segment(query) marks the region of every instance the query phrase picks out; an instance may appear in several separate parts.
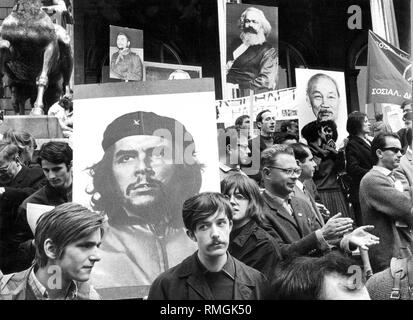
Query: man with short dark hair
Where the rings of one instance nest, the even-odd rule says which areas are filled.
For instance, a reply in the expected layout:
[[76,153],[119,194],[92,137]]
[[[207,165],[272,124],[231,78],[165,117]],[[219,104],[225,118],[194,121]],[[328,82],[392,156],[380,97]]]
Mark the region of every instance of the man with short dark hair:
[[72,167],[73,151],[67,142],[56,142],[52,141],[42,145],[38,157],[38,162],[42,169],[47,180],[47,184],[24,201],[19,210],[27,210],[27,204],[30,203],[55,206],[72,201],[72,188],[73,176]]
[[260,131],[260,135],[254,138],[249,141],[249,147],[252,153],[257,149],[260,153],[265,149],[272,146],[274,143],[274,138],[275,126],[276,122],[275,117],[270,110],[266,109],[258,113],[256,119],[256,126]]
[[128,80],[142,81],[143,77],[143,67],[142,62],[139,56],[130,49],[130,40],[128,35],[123,32],[118,32],[116,39],[116,44],[118,51],[113,54],[111,58],[110,65],[110,70],[111,76],[119,79]]
[[362,269],[351,259],[337,252],[332,252],[320,257],[295,257],[282,262],[278,264],[275,273],[275,277],[272,282],[266,299],[273,300],[370,300],[369,294],[363,282]]
[[38,162],[42,169],[48,183],[23,201],[18,210],[18,215],[16,221],[16,229],[14,235],[14,241],[19,244],[18,253],[19,259],[15,263],[15,267],[14,271],[20,271],[29,267],[34,257],[33,234],[28,223],[28,219],[27,215],[32,213],[27,211],[28,204],[37,204],[42,205],[55,206],[72,201],[72,183],[73,179],[72,166],[73,151],[67,142],[58,142],[52,141],[47,143],[43,144],[39,152]]
[[[253,159],[259,159],[261,152],[265,149],[274,145],[274,137],[276,120],[274,115],[269,109],[265,109],[258,113],[256,117],[256,126],[261,131],[259,135],[249,140],[248,145]],[[260,185],[261,181],[261,174],[260,170],[255,170],[258,172],[251,172],[247,175],[254,180]]]
[[228,199],[219,193],[206,192],[192,197],[185,201],[183,208],[183,219],[187,232],[188,237],[196,243],[199,250],[179,264],[159,276],[153,283],[150,289],[148,299],[163,300],[253,300],[261,299],[267,280],[264,275],[234,258],[227,252],[232,224],[232,208]]
[[87,283],[95,263],[100,260],[99,248],[103,234],[104,216],[75,203],[67,203],[59,206],[41,216],[37,223],[35,234],[36,250],[36,257],[35,264],[28,269],[21,272],[7,275],[0,274],[0,299],[15,300],[93,300],[100,299],[99,294]]
[[397,246],[401,246],[408,247],[413,253],[413,236],[411,229],[413,226],[412,203],[409,196],[403,192],[403,186],[400,180],[396,178],[393,171],[400,165],[400,160],[402,156],[400,139],[396,133],[381,133],[374,138],[371,145],[371,152],[375,165],[361,180],[359,194],[361,210],[364,223],[376,226],[374,234],[380,237],[381,241],[379,245],[371,249],[369,254],[372,268],[374,273],[384,270],[390,266],[390,261],[393,256],[399,254]]
[[318,228],[320,228],[325,224],[324,219],[319,209],[319,207],[316,203],[311,191],[307,190],[309,185],[316,191],[314,183],[312,179],[317,165],[314,160],[312,153],[308,146],[302,143],[296,143],[290,145],[294,152],[295,159],[302,170],[301,174],[296,181],[296,184],[293,192],[294,196],[300,198],[304,200],[309,204],[316,219],[316,223],[318,224]]

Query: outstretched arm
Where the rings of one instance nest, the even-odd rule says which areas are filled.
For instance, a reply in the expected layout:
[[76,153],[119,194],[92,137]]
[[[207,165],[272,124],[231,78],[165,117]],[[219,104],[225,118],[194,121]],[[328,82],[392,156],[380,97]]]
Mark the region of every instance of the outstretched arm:
[[374,245],[379,243],[379,239],[380,238],[366,231],[374,229],[374,225],[365,225],[367,226],[362,226],[345,235],[341,241],[340,247],[346,251],[351,251],[355,250],[359,247],[364,250],[368,250],[370,246]]

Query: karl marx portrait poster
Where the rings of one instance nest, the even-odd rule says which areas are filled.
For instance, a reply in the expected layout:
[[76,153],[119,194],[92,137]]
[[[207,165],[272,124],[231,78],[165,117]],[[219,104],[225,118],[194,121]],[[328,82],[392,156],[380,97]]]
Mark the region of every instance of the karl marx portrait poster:
[[223,82],[225,85],[226,98],[235,98],[248,95],[251,89],[255,94],[276,89],[278,80],[278,8],[264,6],[244,4],[226,4],[226,21],[225,25],[226,33],[226,61],[222,63],[225,70],[225,78]]
[[142,81],[144,77],[144,70],[143,63],[144,59],[143,44],[143,30],[121,27],[111,25],[110,28],[109,69],[109,77],[115,79],[120,79],[126,81]]
[[185,233],[182,218],[182,204],[188,198],[202,191],[219,191],[218,159],[213,84],[211,78],[179,81],[164,81],[133,83],[118,83],[78,86],[76,98],[76,129],[74,135],[74,201],[106,214],[108,218],[108,227],[102,241],[102,258],[95,266],[91,279],[97,289],[118,288],[116,296],[129,297],[129,292],[142,297],[146,295],[152,282],[160,273],[177,264],[196,250],[196,245]]

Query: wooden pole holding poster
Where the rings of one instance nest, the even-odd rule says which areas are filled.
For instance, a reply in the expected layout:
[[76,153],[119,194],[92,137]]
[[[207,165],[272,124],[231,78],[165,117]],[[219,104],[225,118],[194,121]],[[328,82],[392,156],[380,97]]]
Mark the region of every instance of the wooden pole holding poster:
[[254,98],[254,92],[253,90],[249,90],[249,94],[250,100],[249,109],[250,127],[249,129],[251,137],[253,136],[254,130],[254,124],[253,113],[254,101],[253,96]]
[[226,0],[217,0],[218,15],[219,35],[220,58],[221,62],[221,81],[222,95],[222,99],[227,99],[226,80],[226,70],[225,66],[226,58]]

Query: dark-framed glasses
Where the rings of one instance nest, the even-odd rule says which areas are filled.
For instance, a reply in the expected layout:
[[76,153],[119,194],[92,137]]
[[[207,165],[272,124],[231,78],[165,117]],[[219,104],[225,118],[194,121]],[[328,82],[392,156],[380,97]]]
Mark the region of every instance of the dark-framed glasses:
[[403,154],[404,150],[396,147],[386,147],[381,149],[383,151],[384,151],[388,150],[394,152],[396,155],[399,152]]
[[302,172],[302,169],[300,168],[283,168],[275,166],[268,166],[271,168],[275,168],[280,170],[284,172],[289,176],[293,176],[294,174],[298,176],[300,176]]

